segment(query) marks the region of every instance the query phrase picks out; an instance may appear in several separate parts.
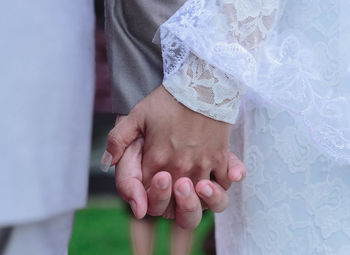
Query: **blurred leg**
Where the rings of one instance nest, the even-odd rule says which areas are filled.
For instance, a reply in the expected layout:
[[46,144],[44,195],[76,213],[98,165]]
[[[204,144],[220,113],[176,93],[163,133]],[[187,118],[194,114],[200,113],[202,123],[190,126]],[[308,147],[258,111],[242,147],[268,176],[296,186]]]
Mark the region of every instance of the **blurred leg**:
[[186,230],[179,227],[175,222],[172,226],[171,241],[171,255],[185,255],[190,254],[192,243],[193,231],[191,230]]
[[0,228],[0,254],[4,254],[5,249],[6,251],[7,244],[10,238],[12,229],[11,227],[8,227],[4,228]]
[[153,250],[154,230],[154,222],[151,220],[146,218],[144,219],[138,220],[134,218],[132,218],[130,224],[130,230],[131,238],[133,249],[135,255],[151,255]]

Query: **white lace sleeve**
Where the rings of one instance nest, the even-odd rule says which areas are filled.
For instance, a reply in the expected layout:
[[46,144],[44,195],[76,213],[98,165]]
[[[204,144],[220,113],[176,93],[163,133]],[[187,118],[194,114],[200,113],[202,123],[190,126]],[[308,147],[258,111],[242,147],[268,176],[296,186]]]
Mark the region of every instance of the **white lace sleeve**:
[[244,93],[244,87],[239,85],[239,81],[235,81],[233,77],[231,77],[220,70],[209,64],[205,61],[190,53],[176,74],[170,76],[166,79],[163,82],[164,87],[181,103],[192,110],[207,116],[216,120],[234,124],[238,115],[241,99]]
[[256,59],[258,55],[259,46],[267,39],[273,25],[279,5],[279,1],[265,1],[209,0],[188,0],[168,21],[161,26],[160,31],[164,69],[164,78],[163,85],[176,99],[191,109],[214,119],[230,123],[234,123],[237,116],[241,100],[245,90],[245,84],[255,78],[256,72]]
[[[187,0],[183,6],[161,26],[159,32],[162,48],[164,75],[164,83],[170,92],[187,106],[210,117],[233,123],[241,95],[241,88],[246,86],[245,100],[252,95],[255,100],[255,105],[269,104],[288,111],[295,119],[298,126],[321,149],[338,160],[350,162],[350,92],[348,79],[349,75],[349,32],[350,28],[348,14],[332,15],[332,27],[322,27],[329,22],[323,11],[331,7],[318,8],[311,4],[313,12],[319,12],[320,16],[312,20],[316,25],[312,27],[305,25],[311,22],[310,17],[303,8],[297,9],[302,13],[288,12],[295,1],[277,0]],[[210,70],[203,77],[192,71],[203,68]],[[342,0],[339,10],[348,9],[349,1]],[[201,60],[191,63],[195,55]]]

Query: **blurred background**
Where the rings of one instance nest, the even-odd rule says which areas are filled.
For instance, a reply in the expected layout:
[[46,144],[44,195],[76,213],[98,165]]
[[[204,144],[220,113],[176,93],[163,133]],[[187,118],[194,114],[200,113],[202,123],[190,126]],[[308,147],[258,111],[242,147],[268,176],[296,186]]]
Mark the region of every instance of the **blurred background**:
[[[100,0],[95,0],[96,26],[95,36],[96,62],[96,86],[92,141],[92,147],[90,163],[89,192],[89,198],[87,208],[80,210],[76,214],[72,237],[69,248],[69,254],[74,255],[118,254],[125,255],[133,254],[130,230],[130,223],[132,220],[132,215],[127,205],[118,196],[115,189],[114,180],[114,171],[111,170],[107,175],[99,170],[100,159],[106,147],[107,134],[114,125],[116,115],[111,112],[111,101],[109,81],[109,73],[107,61],[104,31],[104,3]],[[214,218],[212,212],[205,212],[201,223],[194,233],[191,250],[190,254],[215,254],[214,229]],[[154,231],[154,250],[153,254],[171,254],[171,231],[172,221],[164,219],[156,218],[151,220],[155,226]]]

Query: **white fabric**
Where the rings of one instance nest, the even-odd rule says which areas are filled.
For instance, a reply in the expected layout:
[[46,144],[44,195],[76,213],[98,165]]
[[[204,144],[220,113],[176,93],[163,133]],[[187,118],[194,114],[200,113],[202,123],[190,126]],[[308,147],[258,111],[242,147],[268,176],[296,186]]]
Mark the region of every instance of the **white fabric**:
[[[190,0],[169,19],[160,29],[164,67],[164,79],[163,83],[170,93],[182,103],[194,110],[214,119],[234,124],[241,96],[243,96],[245,83],[251,83],[257,71],[256,57],[261,43],[266,41],[276,19],[279,8],[279,1],[265,1],[261,2],[247,1],[212,1]],[[192,68],[204,65],[199,63],[207,63],[205,68]],[[194,54],[200,56],[201,60],[194,59]]]
[[[261,13],[271,13],[261,6],[275,6],[276,1],[213,1],[189,0],[164,26],[161,32],[166,80],[165,84],[169,80],[173,95],[179,99],[184,98],[197,107],[196,102],[204,95],[197,96],[194,91],[191,98],[189,90],[195,88],[191,82],[178,83],[193,64],[187,61],[197,54],[196,63],[204,61],[251,88],[242,101],[240,118],[236,123],[231,138],[231,150],[242,158],[247,168],[247,178],[241,183],[237,183],[229,190],[230,200],[229,208],[221,214],[216,214],[217,255],[350,255],[350,180],[349,151],[350,147],[349,134],[350,48],[350,2],[343,0],[288,0],[279,5],[270,39],[254,48],[262,47],[260,51],[242,50],[241,45],[232,44],[232,53],[239,53],[233,57],[228,54],[216,60],[214,44],[231,37],[220,37],[220,26],[216,19],[221,15],[218,10],[227,3],[237,4],[233,13],[237,20],[252,21],[252,26],[240,26],[240,22],[233,22],[234,32],[240,35],[243,27],[249,31],[255,26],[261,29]],[[240,84],[231,82],[232,90],[236,91]],[[222,83],[226,87],[227,81],[219,81],[207,87]],[[212,109],[218,115],[220,108]]]
[[350,255],[350,165],[338,165],[334,160],[317,149],[296,126],[293,115],[276,107],[257,107],[253,102],[246,102],[244,112],[240,126],[236,126],[231,137],[231,150],[239,155],[243,160],[247,168],[247,175],[242,183],[235,183],[228,192],[230,199],[228,208],[222,213],[215,215],[217,255]]
[[94,86],[94,46],[93,42],[94,24],[93,0],[34,0],[29,2],[22,0],[0,1],[0,114],[1,118],[0,131],[0,226],[12,225],[42,219],[81,207],[85,205],[87,190],[88,167]]
[[[164,66],[164,82],[169,90],[178,100],[198,112],[207,112],[209,117],[226,115],[227,104],[232,102],[232,94],[224,92],[231,89],[235,91],[241,87],[248,86],[251,96],[253,91],[257,96],[257,103],[265,105],[270,104],[286,110],[293,114],[297,125],[324,151],[340,161],[350,162],[350,110],[350,89],[348,85],[350,50],[347,46],[350,42],[349,36],[350,26],[346,15],[350,10],[349,1],[339,0],[331,3],[327,1],[319,5],[313,1],[309,4],[301,2],[270,0],[245,1],[233,0],[188,0],[171,18],[160,27],[160,34]],[[207,103],[205,111],[203,111],[202,103],[198,103],[203,96],[191,83],[175,83],[167,80],[176,75],[184,76],[188,64],[192,53],[209,64],[215,69],[221,69],[231,82],[226,80],[205,85],[207,93],[212,93],[215,99]],[[225,117],[216,119],[232,123],[234,118]],[[193,98],[191,104],[185,100]],[[322,15],[329,10],[328,16]],[[237,109],[232,109],[233,116]],[[334,16],[335,9],[338,13]]]
[[163,81],[164,86],[176,99],[189,108],[195,111],[214,119],[234,124],[238,115],[242,96],[244,95],[244,88],[236,85],[240,83],[238,82],[228,76],[223,72],[192,54],[191,52],[189,56],[185,61],[176,74]]
[[4,255],[18,255],[22,254],[49,255],[64,255],[68,254],[68,246],[72,230],[74,216],[74,212],[67,212],[67,213],[41,221],[28,223],[26,224],[14,226],[12,229],[10,239],[6,247]]

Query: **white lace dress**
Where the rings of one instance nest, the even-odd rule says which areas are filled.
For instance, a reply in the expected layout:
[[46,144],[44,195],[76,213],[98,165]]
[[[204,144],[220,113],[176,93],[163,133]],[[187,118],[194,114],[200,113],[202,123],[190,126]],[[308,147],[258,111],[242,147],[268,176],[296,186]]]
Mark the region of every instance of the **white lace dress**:
[[186,106],[209,117],[235,125],[231,138],[231,149],[243,159],[247,167],[247,178],[241,183],[236,184],[228,191],[231,199],[229,207],[225,212],[216,215],[216,234],[218,254],[257,255],[307,255],[350,255],[350,103],[350,18],[350,1],[340,0],[288,0],[284,1],[270,0],[188,0],[160,29],[160,38],[162,43],[165,75],[164,85],[171,94]]

